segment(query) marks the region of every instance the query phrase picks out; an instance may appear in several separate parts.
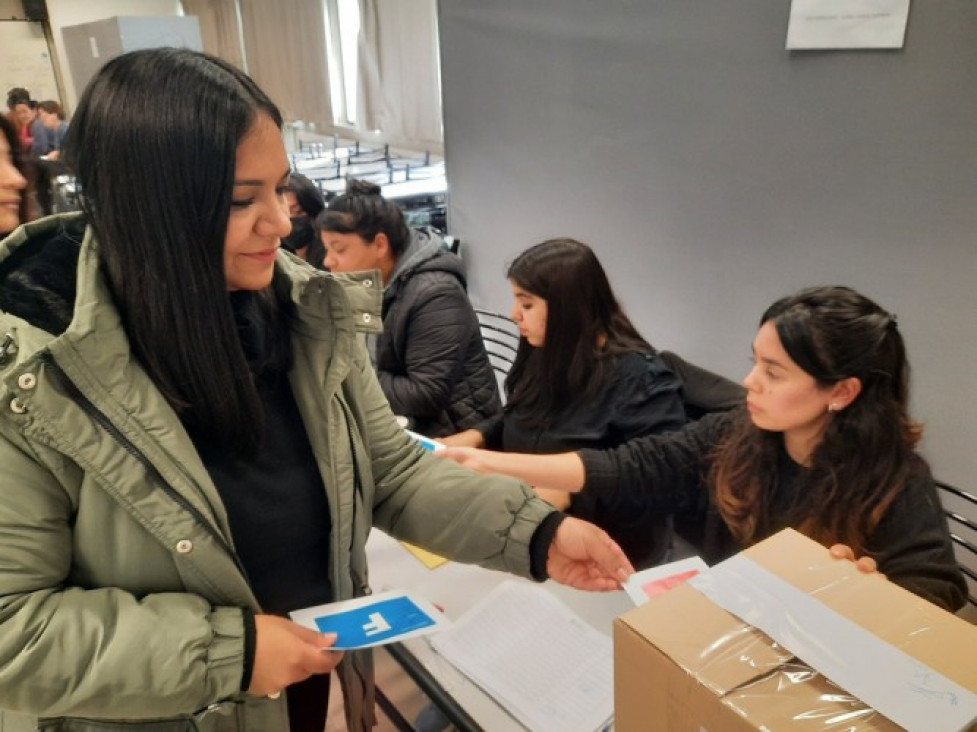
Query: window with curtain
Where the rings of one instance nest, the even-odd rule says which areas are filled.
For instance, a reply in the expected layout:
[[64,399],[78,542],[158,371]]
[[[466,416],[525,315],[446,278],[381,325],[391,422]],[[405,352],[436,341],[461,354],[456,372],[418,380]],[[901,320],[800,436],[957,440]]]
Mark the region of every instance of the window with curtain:
[[436,0],[257,0],[182,0],[185,13],[198,16],[205,49],[246,70],[280,107],[287,120],[311,123],[324,133],[337,127],[378,136],[396,146],[415,147],[440,146],[443,141]]

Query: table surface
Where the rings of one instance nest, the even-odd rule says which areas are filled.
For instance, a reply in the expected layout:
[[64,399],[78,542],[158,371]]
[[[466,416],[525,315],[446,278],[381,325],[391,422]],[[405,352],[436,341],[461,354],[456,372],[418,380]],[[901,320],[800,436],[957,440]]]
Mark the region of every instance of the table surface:
[[[510,574],[452,562],[430,569],[398,542],[382,532],[374,528],[367,545],[372,590],[376,592],[399,589],[412,591],[442,607],[449,618],[456,619],[504,580],[516,579]],[[400,644],[414,656],[424,669],[479,726],[491,731],[522,730],[522,726],[489,696],[432,649],[426,637],[419,637]],[[549,581],[540,585],[552,593],[584,620],[606,635],[611,637],[613,618],[635,606],[624,591],[600,593],[577,590]]]

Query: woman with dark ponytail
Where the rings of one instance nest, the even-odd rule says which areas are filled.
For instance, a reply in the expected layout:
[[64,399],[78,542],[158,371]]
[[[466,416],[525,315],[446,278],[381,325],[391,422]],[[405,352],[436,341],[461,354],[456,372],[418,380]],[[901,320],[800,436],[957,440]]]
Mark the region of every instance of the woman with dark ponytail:
[[[591,493],[605,514],[626,522],[649,521],[664,511],[698,511],[703,540],[701,550],[707,562],[719,561],[789,525],[869,570],[877,568],[895,583],[951,611],[965,602],[965,584],[954,557],[942,510],[928,466],[915,450],[922,428],[908,416],[909,368],[904,343],[894,316],[854,290],[843,287],[815,287],[778,300],[763,315],[753,346],[755,365],[743,382],[747,389],[747,409],[707,416],[676,433],[635,439],[611,451],[588,450],[551,456],[501,455],[467,448],[448,448],[444,455],[481,470],[508,473],[555,491]],[[614,535],[613,523],[603,524]]]
[[460,257],[446,250],[441,233],[432,227],[408,228],[399,205],[382,197],[380,187],[366,181],[350,180],[346,192],[332,200],[316,222],[326,251],[325,266],[335,272],[379,270],[383,286],[383,333],[367,340],[383,392],[395,413],[410,419],[413,430],[431,437],[440,437],[464,430],[501,413],[501,402],[495,377],[482,340],[476,315],[466,293],[467,283]]

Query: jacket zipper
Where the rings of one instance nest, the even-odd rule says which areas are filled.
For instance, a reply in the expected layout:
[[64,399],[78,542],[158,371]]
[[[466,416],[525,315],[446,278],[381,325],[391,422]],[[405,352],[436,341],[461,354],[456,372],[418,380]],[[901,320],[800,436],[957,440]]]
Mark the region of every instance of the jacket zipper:
[[[365,499],[359,467],[359,460],[356,442],[352,427],[353,421],[351,412],[344,399],[339,399],[344,413],[344,419],[351,450],[354,484],[354,492],[359,496],[364,509],[372,511],[372,507],[366,507],[365,503]],[[372,594],[372,589],[368,582],[359,588],[364,595],[368,595]]]
[[234,550],[217,530],[198,509],[168,483],[159,471],[152,463],[80,390],[56,362],[50,353],[44,353],[41,359],[52,368],[58,379],[81,409],[92,419],[146,469],[152,479],[161,486],[165,494],[193,517],[231,557],[238,569],[247,580],[248,575],[240,559]]

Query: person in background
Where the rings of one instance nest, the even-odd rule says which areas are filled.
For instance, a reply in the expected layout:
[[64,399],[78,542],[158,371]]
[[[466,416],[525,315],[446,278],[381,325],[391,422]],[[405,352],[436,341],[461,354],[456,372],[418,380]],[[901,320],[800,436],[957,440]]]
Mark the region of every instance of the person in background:
[[0,117],[0,235],[6,235],[28,220],[28,175],[20,144],[16,127],[7,117]]
[[47,160],[55,160],[59,158],[64,138],[67,132],[69,125],[65,118],[64,110],[56,100],[46,100],[38,103],[37,108],[37,115],[44,127],[49,131],[49,136],[53,148],[43,156]]
[[332,272],[346,272],[379,269],[383,283],[383,333],[370,344],[381,387],[395,413],[409,419],[413,430],[432,438],[460,432],[502,412],[497,383],[479,329],[478,321],[466,293],[466,282],[460,258],[445,250],[440,232],[432,228],[409,229],[399,205],[383,198],[379,186],[363,181],[351,180],[346,191],[331,201],[316,223],[326,250],[325,266]]
[[592,495],[604,515],[628,522],[653,522],[658,515],[702,503],[705,542],[701,549],[707,562],[714,563],[789,526],[869,569],[878,568],[888,579],[952,612],[963,606],[967,590],[954,556],[944,516],[927,463],[915,450],[922,428],[908,416],[909,364],[895,316],[849,287],[814,287],[778,300],[763,314],[753,345],[754,365],[744,381],[747,391],[746,408],[707,416],[676,433],[637,438],[609,451],[588,449],[552,456],[504,455],[467,448],[448,448],[443,454],[478,469],[507,473],[552,489]]
[[8,109],[18,126],[22,147],[24,151],[37,158],[47,154],[53,149],[53,133],[44,126],[37,112],[37,102],[31,99],[27,90],[22,88],[15,88],[8,91],[7,103]]
[[[479,447],[508,452],[554,453],[583,448],[611,448],[636,437],[679,429],[686,421],[681,394],[682,384],[624,314],[596,255],[590,247],[571,238],[550,239],[527,249],[514,259],[506,273],[514,294],[511,317],[520,329],[518,351],[505,382],[506,403],[504,413],[484,421],[475,428],[442,439],[445,444]],[[671,543],[671,516],[664,514],[629,528],[617,521],[615,538],[638,568],[664,561]],[[575,494],[567,512],[602,525],[603,518],[590,494]]]
[[325,249],[316,233],[315,220],[325,208],[325,200],[321,192],[312,180],[303,175],[293,172],[289,178],[285,195],[292,227],[291,233],[282,239],[282,247],[300,257],[319,269],[324,269]]
[[556,511],[523,484],[504,477],[482,476],[431,455],[397,426],[356,331],[378,327],[379,283],[317,271],[278,249],[291,228],[285,200],[289,171],[278,109],[247,75],[220,59],[186,49],[155,48],[118,55],[101,67],[81,96],[63,151],[82,188],[83,213],[54,216],[15,230],[0,245],[0,533],[0,727],[5,728],[323,732],[331,670],[338,669],[350,731],[369,730],[375,722],[370,651],[333,652],[335,638],[288,621],[289,610],[369,594],[365,544],[372,527],[457,560],[595,590],[616,589],[632,569],[622,551],[599,528]]

